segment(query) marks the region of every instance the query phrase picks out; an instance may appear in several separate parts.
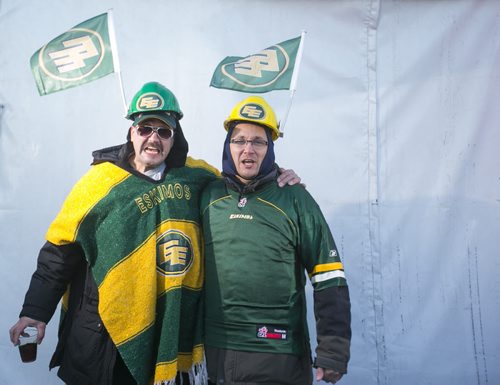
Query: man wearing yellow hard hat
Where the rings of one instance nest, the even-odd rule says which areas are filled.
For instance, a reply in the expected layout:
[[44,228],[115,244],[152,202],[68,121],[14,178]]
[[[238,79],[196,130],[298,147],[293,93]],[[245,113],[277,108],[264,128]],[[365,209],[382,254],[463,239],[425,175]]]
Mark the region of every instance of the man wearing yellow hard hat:
[[279,138],[279,126],[274,111],[262,97],[252,96],[235,105],[224,124],[227,134],[223,151],[223,178],[210,183],[202,193],[201,212],[204,235],[206,276],[205,339],[209,384],[226,385],[282,384],[305,385],[312,383],[311,355],[306,317],[306,304],[304,288],[307,274],[314,289],[314,307],[318,343],[314,364],[317,380],[335,383],[346,373],[350,352],[350,299],[343,265],[328,225],[317,204],[308,192],[300,185],[278,188],[276,181],[277,170],[275,162],[274,142]]

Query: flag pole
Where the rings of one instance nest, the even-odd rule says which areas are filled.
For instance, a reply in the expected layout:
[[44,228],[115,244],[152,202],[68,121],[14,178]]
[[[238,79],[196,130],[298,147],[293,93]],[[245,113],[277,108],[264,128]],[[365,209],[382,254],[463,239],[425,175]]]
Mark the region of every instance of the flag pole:
[[301,39],[298,50],[293,73],[292,76],[290,88],[290,96],[286,111],[283,118],[280,122],[280,137],[284,137],[284,129],[291,107],[296,88],[298,76],[300,70],[300,66],[302,58],[303,48],[306,32],[305,30],[302,30],[301,35]]
[[117,74],[119,82],[120,91],[124,108],[125,114],[126,116],[128,108],[124,92],[123,83],[121,75],[121,71],[118,54],[118,49],[116,40],[116,36],[114,26],[113,10],[111,9],[107,10],[108,15],[109,33],[112,55],[113,59],[114,71]]

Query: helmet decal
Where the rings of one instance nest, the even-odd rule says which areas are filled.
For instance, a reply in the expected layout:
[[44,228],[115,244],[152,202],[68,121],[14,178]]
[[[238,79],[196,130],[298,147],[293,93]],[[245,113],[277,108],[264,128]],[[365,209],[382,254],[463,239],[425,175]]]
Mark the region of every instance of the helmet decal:
[[137,110],[159,110],[163,107],[165,103],[163,98],[158,93],[150,92],[152,93],[147,93],[142,95],[137,101],[136,106]]
[[266,114],[265,115],[265,110],[261,105],[254,103],[250,103],[246,104],[240,109],[239,114],[243,118],[259,120],[264,118]]

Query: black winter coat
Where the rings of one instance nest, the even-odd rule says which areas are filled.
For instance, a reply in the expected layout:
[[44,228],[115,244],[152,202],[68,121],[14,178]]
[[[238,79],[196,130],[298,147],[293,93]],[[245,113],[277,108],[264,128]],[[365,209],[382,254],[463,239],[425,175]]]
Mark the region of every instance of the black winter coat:
[[73,385],[108,385],[113,383],[113,371],[117,355],[117,350],[103,325],[98,313],[98,291],[90,270],[83,256],[82,250],[75,244],[57,246],[47,242],[42,248],[39,255],[37,269],[33,275],[20,316],[25,316],[48,323],[55,311],[60,299],[70,283],[71,289],[67,308],[59,328],[57,348],[50,362],[50,368],[61,366],[57,375],[67,383]]
[[[110,385],[114,383],[122,385],[136,384],[126,368],[98,313],[98,290],[82,249],[76,244],[57,246],[47,241],[40,251],[37,264],[37,269],[33,275],[20,316],[25,316],[48,323],[52,317],[62,296],[70,285],[71,289],[66,312],[59,326],[58,343],[50,363],[50,369],[60,365],[58,376],[70,385]],[[94,164],[109,161],[131,172],[135,172],[127,162],[132,149],[131,143],[93,152]]]

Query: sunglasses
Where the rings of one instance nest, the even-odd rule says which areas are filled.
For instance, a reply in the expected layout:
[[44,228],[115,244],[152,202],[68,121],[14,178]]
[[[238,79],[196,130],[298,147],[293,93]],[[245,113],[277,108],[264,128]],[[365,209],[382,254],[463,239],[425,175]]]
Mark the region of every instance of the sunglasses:
[[147,137],[151,136],[155,131],[161,139],[169,139],[173,137],[174,135],[174,130],[171,128],[160,127],[146,126],[136,126],[136,131],[140,137]]

